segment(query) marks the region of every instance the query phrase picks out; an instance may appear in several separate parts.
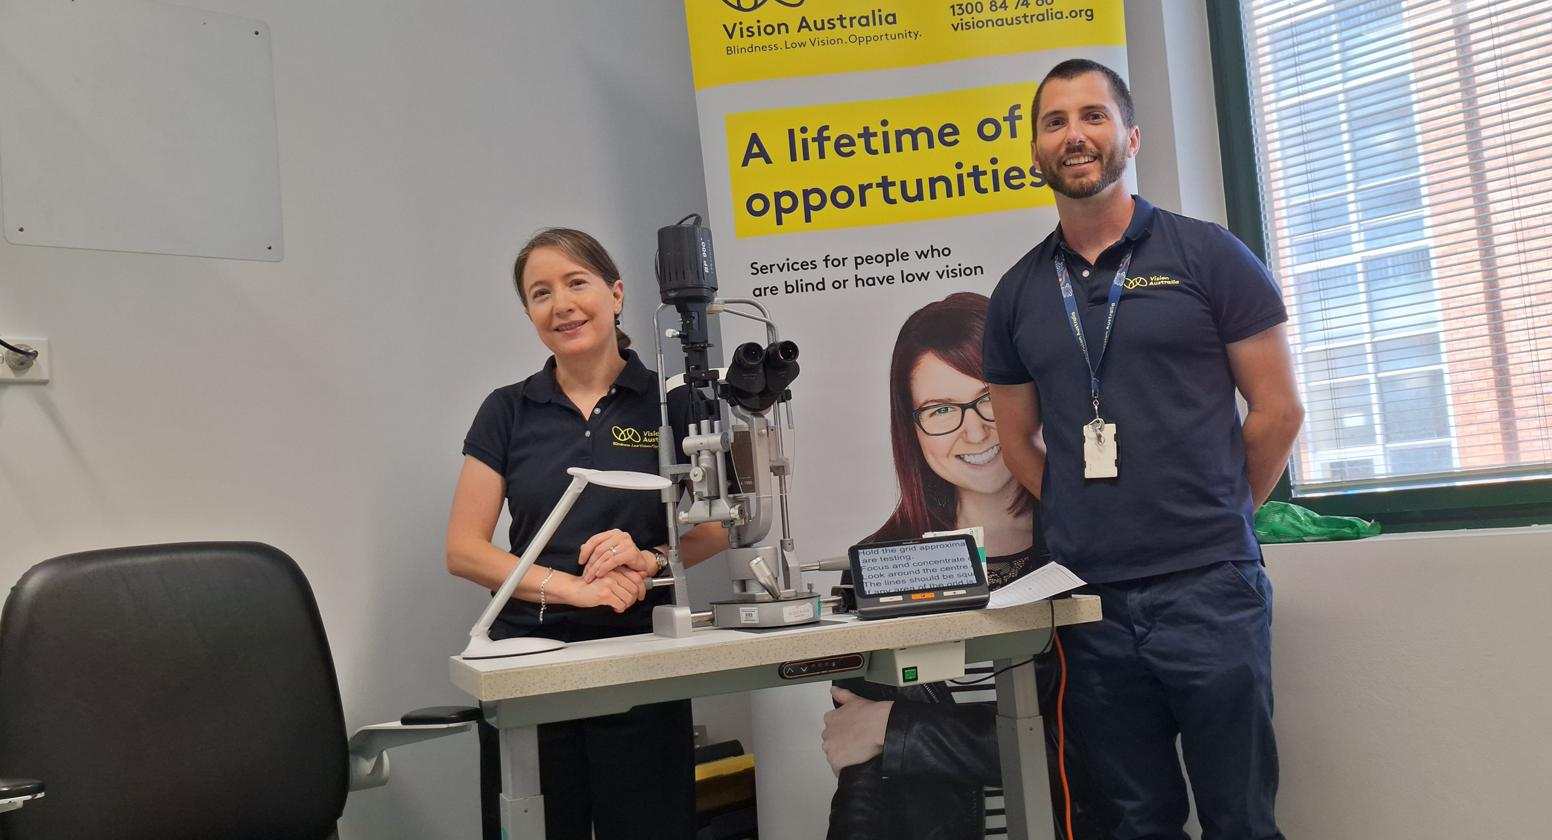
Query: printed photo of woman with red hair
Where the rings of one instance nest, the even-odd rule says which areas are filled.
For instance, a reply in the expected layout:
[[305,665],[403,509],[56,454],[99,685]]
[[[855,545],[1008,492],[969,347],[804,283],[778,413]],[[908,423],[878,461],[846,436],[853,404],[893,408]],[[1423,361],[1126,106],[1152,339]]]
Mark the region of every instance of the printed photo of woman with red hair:
[[[982,373],[982,342],[989,299],[978,293],[958,292],[916,310],[902,325],[892,353],[889,380],[891,451],[900,494],[894,513],[862,542],[915,538],[926,532],[981,526],[989,582],[995,590],[1050,560],[1038,530],[1037,502],[1004,465],[988,387]],[[938,683],[895,689],[851,679],[831,688],[838,707],[825,715],[824,749],[839,782],[831,807],[829,838],[952,840],[1005,835],[990,663],[970,666],[960,684]],[[1054,698],[1054,663],[1037,662],[1043,708]],[[1054,738],[1050,740],[1053,786],[1057,791]],[[1073,749],[1069,744],[1068,777],[1074,777]],[[1075,791],[1074,824],[1080,823]]]

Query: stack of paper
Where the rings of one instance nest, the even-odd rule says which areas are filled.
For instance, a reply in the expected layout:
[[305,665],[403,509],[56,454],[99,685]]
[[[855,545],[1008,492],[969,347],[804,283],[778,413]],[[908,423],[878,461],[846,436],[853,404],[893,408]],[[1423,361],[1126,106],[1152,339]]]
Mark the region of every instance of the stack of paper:
[[1056,562],[1052,562],[991,593],[986,609],[998,609],[1032,603],[1039,600],[1046,599],[1082,586],[1085,582],[1069,570]]

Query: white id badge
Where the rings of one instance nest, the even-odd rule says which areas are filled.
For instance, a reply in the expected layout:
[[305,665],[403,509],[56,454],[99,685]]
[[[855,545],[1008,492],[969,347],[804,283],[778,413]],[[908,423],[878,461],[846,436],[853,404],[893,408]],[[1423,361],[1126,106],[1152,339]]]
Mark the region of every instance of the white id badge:
[[1084,478],[1091,479],[1114,478],[1118,476],[1117,457],[1116,425],[1112,423],[1102,423],[1098,425],[1090,423],[1083,426],[1082,432],[1084,444]]

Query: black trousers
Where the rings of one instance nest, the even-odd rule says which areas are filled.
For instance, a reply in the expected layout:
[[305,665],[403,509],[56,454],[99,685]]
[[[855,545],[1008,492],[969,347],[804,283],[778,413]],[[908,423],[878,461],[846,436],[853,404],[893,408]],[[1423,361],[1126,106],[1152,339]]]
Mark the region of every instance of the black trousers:
[[1259,561],[1220,563],[1142,579],[1091,585],[1082,590],[1102,597],[1103,621],[1063,632],[1069,668],[1068,734],[1079,742],[1100,792],[1112,808],[1107,836],[1121,840],[1188,840],[1184,829],[1189,806],[1175,741],[1179,739],[1204,840],[1284,840],[1274,818],[1279,769],[1272,719],[1273,705],[1271,662],[1272,587]]
[[[540,791],[544,798],[546,840],[676,840],[691,840],[696,834],[692,708],[688,699],[638,706],[619,714],[538,725]],[[482,720],[479,725],[482,822],[484,840],[502,840],[499,811],[501,784],[498,730]]]

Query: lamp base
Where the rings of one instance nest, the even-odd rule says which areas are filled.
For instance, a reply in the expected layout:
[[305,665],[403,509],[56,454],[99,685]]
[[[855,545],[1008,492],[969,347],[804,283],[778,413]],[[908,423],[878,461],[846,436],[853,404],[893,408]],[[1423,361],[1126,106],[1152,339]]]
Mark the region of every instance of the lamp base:
[[518,637],[494,641],[484,638],[472,638],[465,650],[460,654],[460,658],[467,660],[499,658],[526,655],[551,651],[565,647],[565,642],[553,639],[534,637]]

